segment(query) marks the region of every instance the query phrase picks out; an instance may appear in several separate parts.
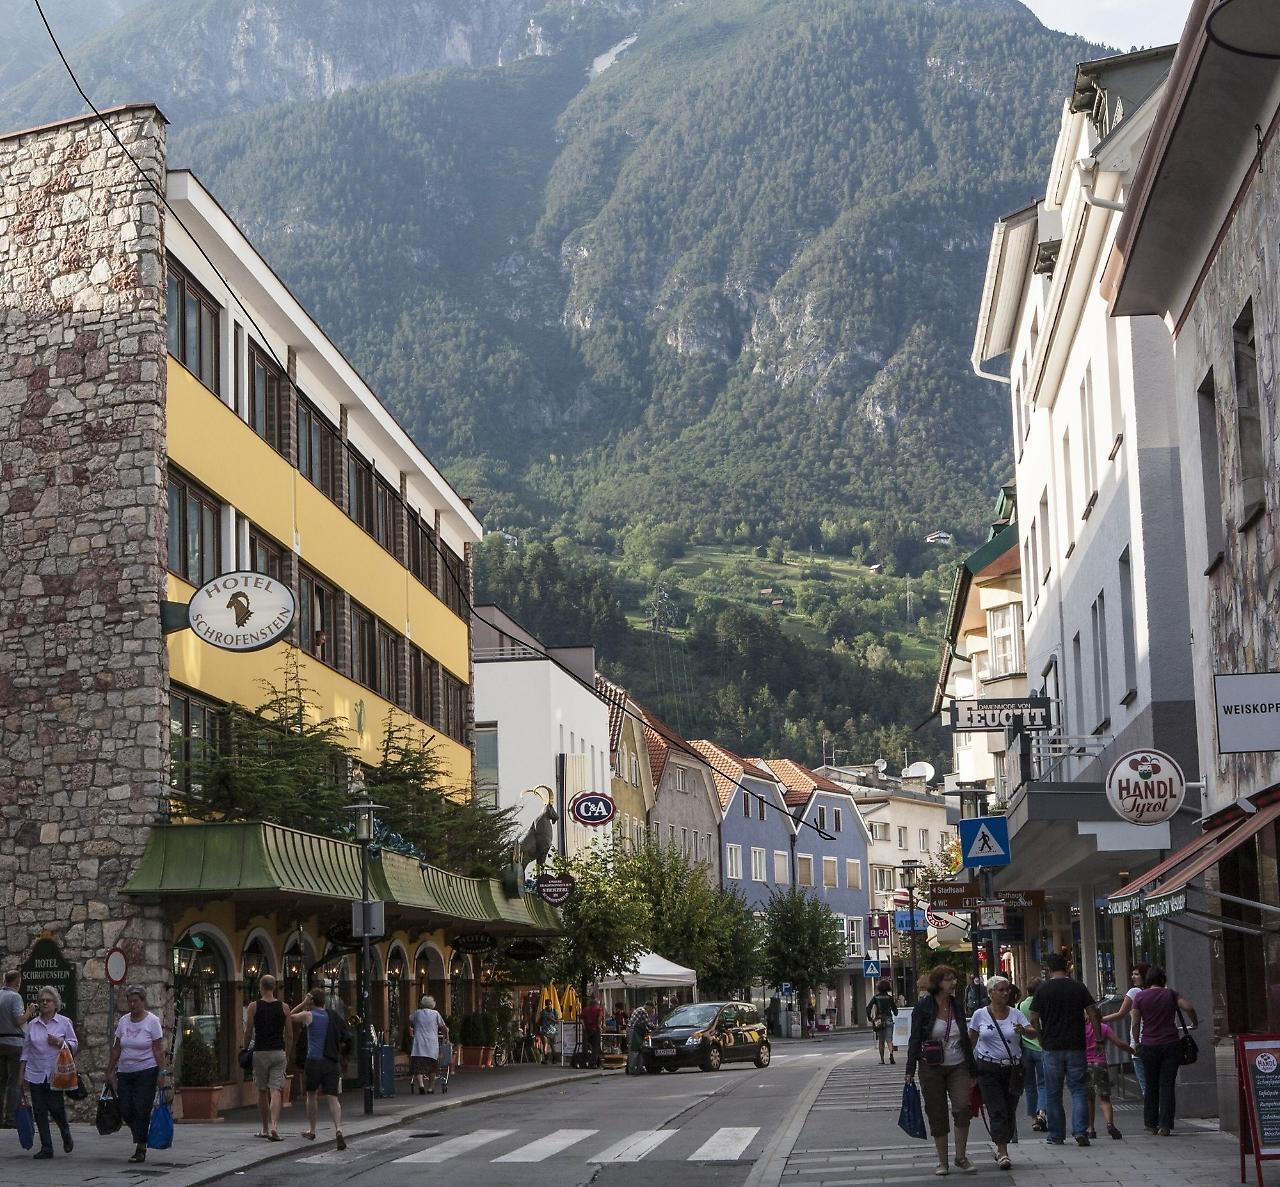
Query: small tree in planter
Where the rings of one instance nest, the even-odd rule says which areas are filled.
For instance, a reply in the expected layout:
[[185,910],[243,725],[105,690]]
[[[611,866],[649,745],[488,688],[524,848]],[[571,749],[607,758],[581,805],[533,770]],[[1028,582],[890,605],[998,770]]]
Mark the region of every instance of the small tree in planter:
[[460,1039],[459,1052],[461,1066],[483,1067],[482,1057],[483,1039],[482,1015],[473,1012],[462,1015],[459,1030]]
[[178,1079],[184,1120],[212,1120],[218,1117],[218,1096],[222,1088],[217,1082],[214,1054],[198,1026],[193,1025],[183,1036],[178,1058]]

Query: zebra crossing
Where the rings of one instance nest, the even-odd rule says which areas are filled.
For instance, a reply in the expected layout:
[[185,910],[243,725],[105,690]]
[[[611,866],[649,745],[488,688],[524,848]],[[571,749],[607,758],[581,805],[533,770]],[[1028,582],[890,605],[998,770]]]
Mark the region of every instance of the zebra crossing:
[[[760,1126],[730,1126],[697,1132],[679,1127],[640,1129],[601,1147],[598,1128],[562,1128],[536,1133],[508,1128],[478,1129],[454,1136],[444,1136],[420,1148],[401,1155],[397,1149],[415,1140],[415,1135],[403,1132],[379,1135],[373,1144],[353,1142],[345,1151],[330,1150],[294,1160],[301,1164],[330,1167],[351,1164],[376,1155],[395,1164],[418,1165],[438,1164],[468,1157],[481,1157],[492,1164],[526,1164],[543,1162],[564,1154],[592,1165],[636,1163],[659,1151],[659,1157],[675,1157],[691,1163],[729,1163],[743,1159],[760,1132]],[[691,1141],[700,1143],[688,1154],[669,1155],[669,1143],[683,1135],[685,1141],[674,1144],[687,1150]]]

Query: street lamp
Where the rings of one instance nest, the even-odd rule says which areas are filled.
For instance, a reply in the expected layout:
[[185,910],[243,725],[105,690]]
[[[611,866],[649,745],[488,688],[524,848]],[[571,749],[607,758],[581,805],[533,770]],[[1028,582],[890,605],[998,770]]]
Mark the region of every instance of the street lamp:
[[915,1002],[911,995],[916,986],[918,977],[917,962],[915,889],[917,872],[920,862],[915,859],[904,859],[901,864],[903,883],[908,895],[911,979],[908,986],[907,998],[909,1003]]
[[374,1066],[375,1040],[372,1030],[370,998],[371,944],[370,848],[375,832],[375,810],[385,806],[371,802],[367,791],[365,773],[361,767],[355,765],[350,776],[349,789],[353,801],[346,809],[354,813],[354,836],[361,849],[361,871],[362,877],[360,927],[362,946],[362,954],[358,991],[361,1004],[362,1030],[364,1034],[364,1115],[371,1115],[374,1110]]

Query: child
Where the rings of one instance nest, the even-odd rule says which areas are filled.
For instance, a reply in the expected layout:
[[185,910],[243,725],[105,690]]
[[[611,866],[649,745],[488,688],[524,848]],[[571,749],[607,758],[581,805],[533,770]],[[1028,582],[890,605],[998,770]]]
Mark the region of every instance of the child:
[[1100,1103],[1108,1134],[1113,1139],[1119,1139],[1123,1136],[1114,1123],[1114,1112],[1110,1097],[1111,1085],[1109,1069],[1106,1060],[1105,1043],[1109,1042],[1131,1056],[1137,1055],[1129,1045],[1116,1037],[1110,1026],[1102,1024],[1100,1038],[1093,1022],[1086,1022],[1087,1069],[1089,1088],[1089,1124],[1088,1135],[1091,1139],[1097,1137],[1095,1126],[1095,1101]]

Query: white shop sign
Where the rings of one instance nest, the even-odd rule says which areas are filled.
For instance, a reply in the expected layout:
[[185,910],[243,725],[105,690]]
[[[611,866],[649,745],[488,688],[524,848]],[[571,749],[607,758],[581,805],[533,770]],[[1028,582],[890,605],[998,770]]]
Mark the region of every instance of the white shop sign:
[[1106,781],[1106,794],[1111,807],[1121,819],[1139,826],[1155,826],[1171,820],[1181,808],[1185,797],[1186,785],[1184,775],[1176,761],[1170,756],[1156,749],[1132,751],[1120,757],[1111,768]]
[[1280,672],[1215,675],[1214,679],[1217,725],[1218,753],[1223,754],[1280,751]]

